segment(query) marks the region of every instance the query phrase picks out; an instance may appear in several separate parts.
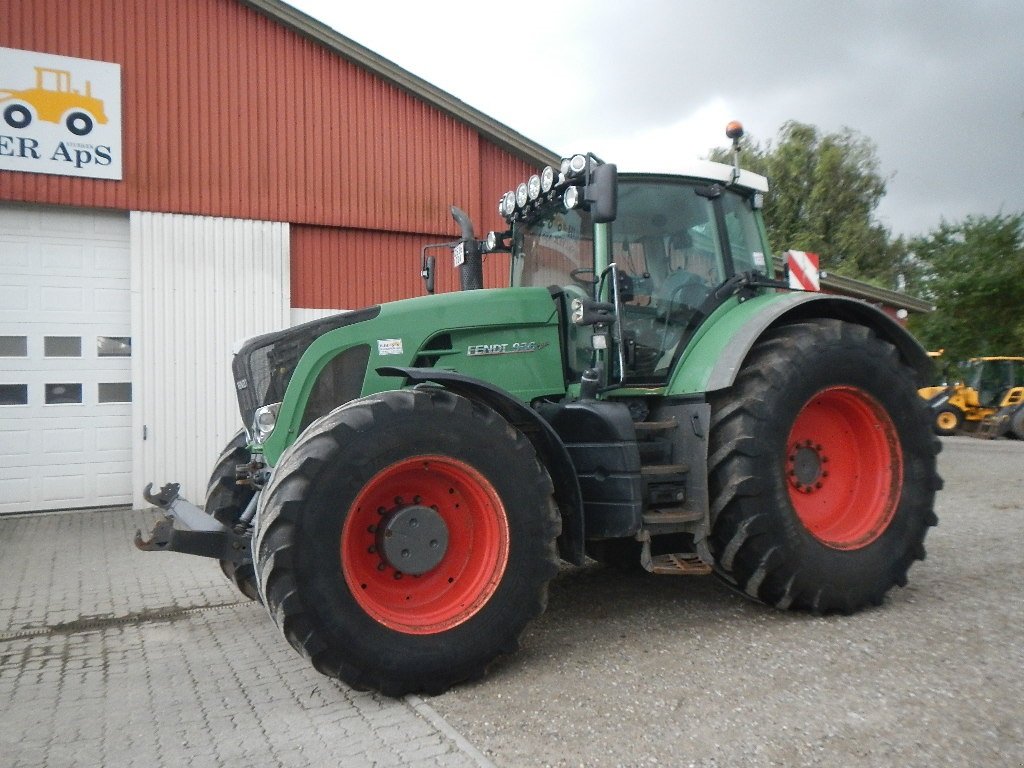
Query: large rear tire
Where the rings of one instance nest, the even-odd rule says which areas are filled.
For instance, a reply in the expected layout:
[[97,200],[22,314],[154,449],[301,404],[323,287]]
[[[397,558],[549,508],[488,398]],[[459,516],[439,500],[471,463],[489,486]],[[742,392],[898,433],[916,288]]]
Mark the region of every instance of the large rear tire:
[[1010,429],[1009,434],[1019,440],[1024,440],[1024,405],[1017,408],[1010,418]]
[[745,594],[777,607],[849,613],[868,605],[879,605],[892,585],[905,585],[910,564],[925,557],[923,542],[928,528],[938,522],[933,510],[934,494],[942,486],[935,467],[940,444],[931,432],[930,419],[915,387],[912,372],[901,363],[895,349],[864,327],[836,320],[822,319],[785,325],[770,332],[754,346],[732,388],[713,397],[709,471],[712,500],[710,545],[717,575]]
[[394,697],[415,691],[439,693],[458,682],[480,676],[496,656],[515,651],[522,628],[546,608],[547,584],[557,571],[556,537],[561,529],[551,482],[528,440],[490,409],[441,389],[391,391],[352,402],[318,420],[285,452],[261,498],[254,541],[260,589],[270,613],[288,641],[321,672],[361,689],[372,688]]
[[[244,431],[239,431],[226,446],[217,460],[208,483],[205,510],[222,524],[230,528],[236,524],[255,493],[251,486],[236,484],[236,467],[250,461],[250,455],[246,447],[247,441]],[[251,558],[238,563],[226,560],[219,561],[221,569],[243,595],[251,600],[259,600],[255,572]]]

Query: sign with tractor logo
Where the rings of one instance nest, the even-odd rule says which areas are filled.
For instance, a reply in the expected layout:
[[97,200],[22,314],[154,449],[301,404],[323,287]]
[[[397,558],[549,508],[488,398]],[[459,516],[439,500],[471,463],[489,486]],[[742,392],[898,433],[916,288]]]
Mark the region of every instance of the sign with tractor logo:
[[121,83],[120,65],[116,64],[0,47],[0,169],[16,171],[119,180],[122,176]]

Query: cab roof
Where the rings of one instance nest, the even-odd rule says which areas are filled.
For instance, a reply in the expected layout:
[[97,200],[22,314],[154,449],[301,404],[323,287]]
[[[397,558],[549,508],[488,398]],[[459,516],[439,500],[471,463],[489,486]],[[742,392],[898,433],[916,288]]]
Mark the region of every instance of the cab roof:
[[[732,182],[734,166],[707,160],[687,161],[672,173],[664,170],[636,169],[624,169],[620,171],[624,175],[656,175],[663,176],[668,175],[700,180],[708,180],[727,184]],[[767,178],[751,171],[741,169],[736,185],[757,192],[767,192],[769,187]]]

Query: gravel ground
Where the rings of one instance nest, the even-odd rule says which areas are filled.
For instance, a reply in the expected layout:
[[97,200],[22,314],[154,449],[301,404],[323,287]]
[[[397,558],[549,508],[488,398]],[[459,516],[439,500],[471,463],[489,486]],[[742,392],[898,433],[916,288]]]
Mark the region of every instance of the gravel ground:
[[432,707],[499,766],[798,766],[1024,766],[1024,645],[1019,637],[1024,617],[1021,589],[1024,560],[1024,442],[962,438],[945,438],[939,466],[946,484],[936,503],[941,523],[927,537],[928,558],[911,569],[909,586],[892,591],[883,606],[853,616],[818,618],[775,611],[735,596],[711,578],[626,575],[599,566],[565,569],[552,585],[549,610],[525,632],[522,651],[496,664],[486,679],[429,700]]

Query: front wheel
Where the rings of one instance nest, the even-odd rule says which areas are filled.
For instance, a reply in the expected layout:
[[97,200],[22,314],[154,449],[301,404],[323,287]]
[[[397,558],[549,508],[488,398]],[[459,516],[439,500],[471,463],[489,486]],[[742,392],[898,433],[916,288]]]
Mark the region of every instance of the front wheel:
[[933,428],[936,434],[943,436],[951,436],[956,434],[962,426],[964,415],[962,411],[953,406],[947,405],[935,412],[933,418]]
[[3,116],[6,123],[13,128],[20,129],[27,127],[32,121],[32,113],[27,106],[17,103],[8,106],[4,109]]
[[933,510],[934,494],[942,485],[935,468],[939,442],[931,433],[925,405],[916,392],[912,372],[901,363],[894,347],[863,326],[822,318],[776,328],[754,346],[732,389],[714,396],[708,478],[713,498],[710,542],[717,574],[745,594],[778,607],[849,613],[868,605],[878,605],[892,585],[904,585],[910,564],[925,557],[923,542],[928,527],[937,523]]
[[461,681],[479,676],[498,654],[513,652],[525,624],[545,609],[548,583],[557,571],[556,539],[560,527],[551,481],[527,439],[490,409],[443,390],[396,390],[350,402],[314,423],[282,456],[261,500],[254,546],[261,593],[273,618],[291,644],[324,674],[340,678],[356,688],[372,688],[394,696],[414,691],[440,692]]
[[[205,511],[223,525],[232,528],[236,525],[255,493],[251,485],[238,485],[236,479],[238,466],[247,463],[250,459],[245,432],[240,430],[226,446],[216,461],[208,482],[205,506]],[[249,558],[240,562],[220,560],[221,569],[243,595],[251,600],[259,599],[253,564]]]

